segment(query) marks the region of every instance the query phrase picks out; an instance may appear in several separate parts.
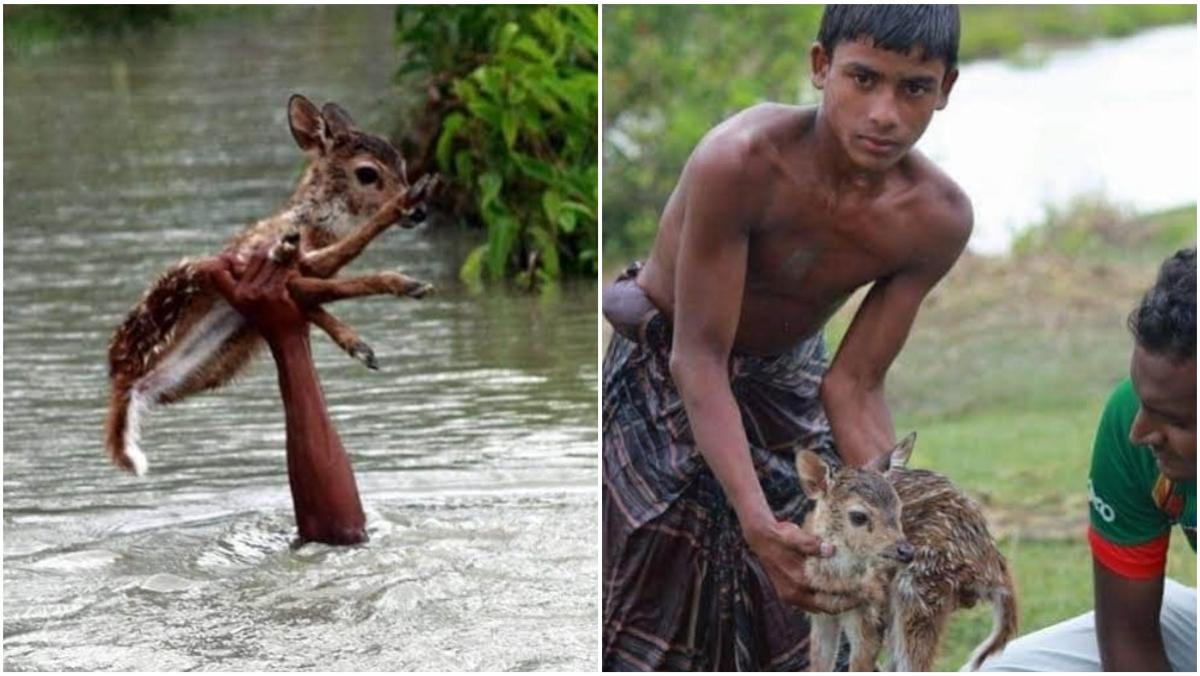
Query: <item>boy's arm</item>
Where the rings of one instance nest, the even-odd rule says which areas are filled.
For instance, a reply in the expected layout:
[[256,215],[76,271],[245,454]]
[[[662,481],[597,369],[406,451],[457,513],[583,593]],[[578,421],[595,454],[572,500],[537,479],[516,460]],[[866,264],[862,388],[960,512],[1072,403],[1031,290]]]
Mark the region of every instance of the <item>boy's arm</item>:
[[841,458],[850,466],[863,467],[895,445],[894,426],[884,396],[884,381],[888,370],[905,343],[920,306],[926,295],[950,269],[964,248],[971,232],[971,210],[964,197],[961,202],[943,210],[925,223],[931,233],[923,250],[917,252],[909,266],[890,277],[876,281],[860,306],[822,383],[821,396]]
[[762,201],[753,198],[755,187],[743,152],[731,140],[717,139],[700,148],[686,169],[688,191],[675,274],[674,332],[670,368],[685,407],[698,450],[721,485],[737,516],[747,543],[759,558],[782,600],[811,609],[817,602],[803,575],[805,556],[821,553],[819,540],[802,532],[795,524],[777,521],[766,500],[750,456],[746,434],[729,382],[728,361],[738,325],[746,273],[749,231],[747,226],[756,216],[745,209]]
[[252,256],[240,278],[235,280],[231,270],[235,265],[231,259],[220,258],[208,267],[210,278],[227,301],[261,333],[270,347],[277,366],[280,390],[285,412],[288,473],[299,534],[302,540],[338,544],[354,544],[366,540],[365,519],[350,462],[327,412],[309,345],[307,319],[287,291],[287,280],[296,274],[294,269],[274,264],[263,249]]

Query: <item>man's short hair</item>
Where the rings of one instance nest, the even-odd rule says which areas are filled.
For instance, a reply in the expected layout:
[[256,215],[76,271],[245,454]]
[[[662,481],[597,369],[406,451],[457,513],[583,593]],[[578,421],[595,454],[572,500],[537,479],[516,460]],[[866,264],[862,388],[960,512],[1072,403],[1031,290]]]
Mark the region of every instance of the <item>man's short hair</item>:
[[957,5],[826,5],[818,34],[818,40],[830,57],[839,43],[869,38],[877,48],[907,54],[919,45],[922,49],[924,59],[939,58],[945,61],[947,72],[956,67],[960,33],[959,11]]
[[1196,358],[1196,248],[1187,248],[1177,252],[1162,264],[1155,286],[1146,293],[1140,304],[1129,316],[1128,325],[1138,344],[1147,351],[1183,361]]

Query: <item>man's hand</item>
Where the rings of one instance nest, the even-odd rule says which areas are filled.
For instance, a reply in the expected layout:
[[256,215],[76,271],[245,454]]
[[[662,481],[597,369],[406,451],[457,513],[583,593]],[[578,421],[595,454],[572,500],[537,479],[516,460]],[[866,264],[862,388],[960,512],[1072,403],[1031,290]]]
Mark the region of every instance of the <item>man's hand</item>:
[[822,543],[818,537],[804,533],[796,524],[784,521],[775,521],[762,527],[743,530],[750,550],[757,556],[781,600],[804,610],[834,614],[844,612],[862,603],[861,599],[812,587],[804,571],[805,560],[812,556],[827,557],[833,555],[833,546],[827,543]]
[[237,274],[240,266],[232,255],[224,255],[207,264],[205,269],[212,283],[231,306],[236,310],[273,345],[284,338],[307,334],[308,322],[303,311],[292,298],[287,287],[288,280],[299,274],[293,265],[280,265],[271,259],[266,248],[261,248],[253,253],[241,273]]

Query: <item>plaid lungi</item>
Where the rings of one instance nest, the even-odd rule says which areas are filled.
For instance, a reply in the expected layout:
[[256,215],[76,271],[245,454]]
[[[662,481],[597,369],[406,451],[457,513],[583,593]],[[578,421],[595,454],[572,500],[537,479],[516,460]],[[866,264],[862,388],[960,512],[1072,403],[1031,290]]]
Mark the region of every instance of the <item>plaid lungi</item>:
[[[617,326],[604,361],[603,378],[603,595],[604,670],[800,670],[807,667],[808,623],[804,613],[780,601],[756,557],[748,550],[731,506],[695,445],[681,398],[669,373],[671,326],[665,316],[647,304],[648,311],[632,325]],[[785,354],[767,358],[733,355],[729,364],[730,381],[748,437],[751,456],[768,502],[777,518],[801,522],[806,505],[793,462],[796,449],[816,449],[836,462],[830,429],[819,399],[819,386],[827,365],[823,339],[819,334]],[[636,263],[615,282],[634,286],[624,292],[640,293],[634,281],[639,267]]]

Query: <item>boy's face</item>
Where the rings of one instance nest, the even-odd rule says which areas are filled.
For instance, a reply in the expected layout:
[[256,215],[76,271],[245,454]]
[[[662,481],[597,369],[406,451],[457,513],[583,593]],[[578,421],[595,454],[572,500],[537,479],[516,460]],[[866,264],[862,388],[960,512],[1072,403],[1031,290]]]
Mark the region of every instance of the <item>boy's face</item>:
[[813,85],[824,92],[822,112],[844,151],[855,165],[870,171],[886,170],[900,160],[922,135],[936,110],[944,109],[958,70],[947,71],[943,59],[922,60],[919,48],[904,54],[876,48],[868,41],[840,42],[830,56],[819,43],[814,44],[811,52]]
[[1131,377],[1140,405],[1130,431],[1130,441],[1135,444],[1148,446],[1155,457],[1160,471],[1172,480],[1194,480],[1196,476],[1196,366],[1195,358],[1181,361],[1147,351],[1139,345],[1135,347],[1131,363]]

